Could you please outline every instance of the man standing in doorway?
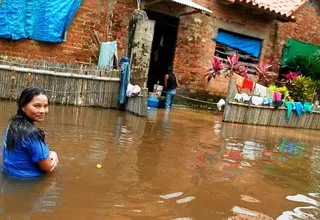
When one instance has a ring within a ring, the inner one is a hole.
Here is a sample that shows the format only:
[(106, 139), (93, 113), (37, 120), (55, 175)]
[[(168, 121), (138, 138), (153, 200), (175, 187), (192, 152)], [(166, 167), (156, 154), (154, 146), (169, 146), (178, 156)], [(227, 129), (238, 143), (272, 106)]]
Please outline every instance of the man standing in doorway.
[(166, 91), (165, 108), (166, 110), (170, 110), (172, 106), (172, 101), (174, 97), (176, 94), (176, 89), (178, 85), (176, 78), (172, 70), (172, 67), (170, 66), (169, 65), (167, 74), (165, 75), (164, 84), (164, 90)]

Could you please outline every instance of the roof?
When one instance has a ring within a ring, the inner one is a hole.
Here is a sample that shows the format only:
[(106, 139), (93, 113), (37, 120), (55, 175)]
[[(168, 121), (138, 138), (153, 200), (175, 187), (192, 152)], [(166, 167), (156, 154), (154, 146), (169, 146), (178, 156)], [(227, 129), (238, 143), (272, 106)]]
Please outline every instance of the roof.
[(248, 5), (258, 9), (263, 10), (271, 14), (273, 14), (279, 17), (288, 19), (292, 19), (294, 18), (292, 15), (294, 12), (307, 2), (310, 0), (226, 0), (226, 1), (234, 3), (239, 3)]
[(187, 6), (192, 8), (195, 9), (205, 12), (210, 13), (212, 13), (212, 11), (196, 3), (191, 0), (171, 0), (171, 1)]
[(212, 12), (212, 11), (204, 7), (199, 4), (196, 3), (191, 0), (147, 0), (145, 1), (144, 2), (144, 7), (147, 7), (154, 4), (162, 2), (171, 2), (179, 4), (195, 9), (197, 11), (203, 12), (207, 14), (213, 13)]

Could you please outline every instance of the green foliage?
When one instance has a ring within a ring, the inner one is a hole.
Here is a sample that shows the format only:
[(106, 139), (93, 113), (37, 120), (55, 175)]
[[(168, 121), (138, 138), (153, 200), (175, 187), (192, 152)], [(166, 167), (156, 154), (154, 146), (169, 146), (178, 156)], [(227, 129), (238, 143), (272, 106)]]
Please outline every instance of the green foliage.
[(320, 51), (319, 49), (316, 53), (310, 56), (298, 56), (296, 57), (294, 62), (288, 65), (294, 67), (297, 71), (301, 72), (303, 75), (308, 76), (312, 79), (315, 80), (320, 80)]
[(304, 101), (312, 101), (315, 90), (315, 82), (309, 77), (301, 76), (299, 76), (293, 80), (293, 85), (290, 91), (290, 93), (291, 97), (295, 100)]
[(320, 95), (320, 80), (318, 80), (314, 82), (315, 90), (318, 95)]

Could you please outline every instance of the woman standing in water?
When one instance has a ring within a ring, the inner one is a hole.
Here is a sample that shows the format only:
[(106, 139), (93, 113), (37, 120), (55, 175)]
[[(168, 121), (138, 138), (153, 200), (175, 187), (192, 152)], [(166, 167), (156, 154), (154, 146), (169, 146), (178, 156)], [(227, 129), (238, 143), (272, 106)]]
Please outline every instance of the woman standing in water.
[(172, 70), (172, 68), (170, 65), (168, 68), (168, 72), (165, 76), (164, 83), (164, 88), (166, 92), (165, 104), (165, 108), (166, 110), (170, 110), (172, 106), (172, 102), (174, 97), (176, 94), (176, 89), (178, 85), (176, 78)]
[(11, 118), (4, 138), (3, 147), (3, 171), (10, 176), (21, 178), (29, 178), (41, 176), (46, 173), (52, 172), (56, 167), (58, 163), (58, 157), (55, 151), (50, 151), (45, 141), (45, 133), (40, 128), (35, 125), (35, 122), (43, 122), (48, 112), (48, 99), (43, 90), (36, 87), (31, 87), (23, 90), (18, 100), (17, 106), (18, 108), (17, 113)]

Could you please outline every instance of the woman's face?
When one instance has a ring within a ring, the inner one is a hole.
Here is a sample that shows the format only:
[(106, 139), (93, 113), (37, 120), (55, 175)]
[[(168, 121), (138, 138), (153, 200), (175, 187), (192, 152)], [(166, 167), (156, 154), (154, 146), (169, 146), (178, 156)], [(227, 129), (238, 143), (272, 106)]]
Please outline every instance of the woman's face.
[(41, 94), (34, 97), (33, 98), (28, 104), (22, 107), (23, 112), (24, 112), (29, 119), (34, 122), (42, 122), (45, 118), (45, 117), (48, 112), (48, 99), (46, 95)]

